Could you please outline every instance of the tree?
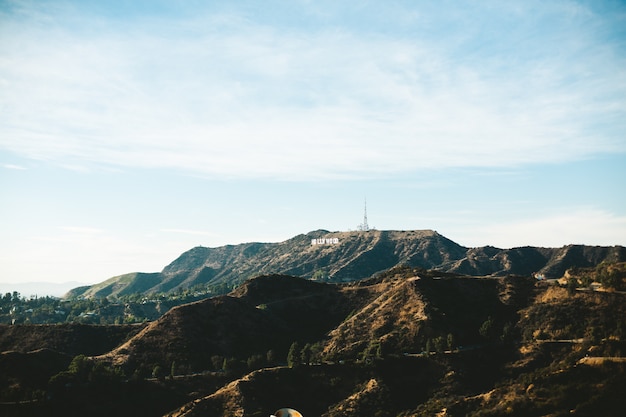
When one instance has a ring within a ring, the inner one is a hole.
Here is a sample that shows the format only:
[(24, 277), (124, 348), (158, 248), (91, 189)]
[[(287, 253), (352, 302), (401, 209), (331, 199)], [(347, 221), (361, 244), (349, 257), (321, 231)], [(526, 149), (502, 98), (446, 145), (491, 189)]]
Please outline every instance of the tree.
[(376, 348), (376, 350), (375, 355), (376, 359), (382, 359), (384, 355), (383, 348), (381, 343), (380, 342)]
[(491, 316), (489, 316), (485, 322), (483, 322), (479, 329), (479, 334), (488, 341), (491, 341), (493, 338), (494, 328), (494, 324), (493, 320)]
[(162, 367), (158, 364), (154, 366), (152, 373), (152, 377), (158, 379), (159, 381), (163, 381), (165, 376), (165, 374)]
[(236, 358), (232, 357), (227, 359), (225, 357), (223, 364), (223, 370), (226, 372), (236, 372), (242, 368), (242, 364)]
[(368, 346), (362, 351), (361, 356), (364, 361), (369, 361), (373, 359), (381, 359), (383, 355), (383, 350), (382, 350), (380, 341), (376, 340), (370, 340)]
[(266, 354), (266, 360), (268, 364), (269, 365), (273, 365), (276, 363), (277, 359), (276, 354), (274, 350), (270, 349)]
[(170, 369), (170, 375), (169, 373), (170, 379), (172, 379), (173, 380), (175, 375), (176, 369), (176, 362), (174, 361), (172, 361)]
[(578, 282), (576, 278), (570, 278), (567, 283), (567, 290), (569, 295), (572, 296), (576, 293), (576, 290), (578, 286)]
[(435, 347), (435, 351), (438, 353), (443, 353), (444, 351), (444, 340), (442, 336), (439, 336), (435, 338), (433, 342)]
[(589, 287), (593, 281), (592, 277), (590, 275), (586, 274), (580, 278), (581, 283), (583, 287)]
[(287, 363), (290, 368), (297, 367), (301, 364), (301, 351), (298, 342), (293, 342), (288, 352), (287, 359)]
[(213, 366), (213, 369), (217, 371), (222, 370), (223, 370), (224, 361), (224, 357), (223, 357), (219, 355), (213, 355), (211, 358), (211, 362)]
[(617, 289), (621, 288), (621, 278), (619, 275), (618, 271), (614, 270), (610, 270), (607, 268), (600, 276), (600, 281), (606, 288)]
[(601, 341), (602, 337), (602, 333), (600, 328), (592, 325), (590, 325), (586, 328), (585, 332), (584, 337), (588, 340), (593, 343), (598, 343)]
[(513, 337), (513, 333), (514, 327), (512, 323), (511, 322), (507, 322), (503, 327), (502, 334), (500, 337), (500, 339), (503, 343), (507, 343), (512, 341)]
[(79, 381), (86, 381), (92, 369), (93, 365), (92, 361), (84, 355), (81, 354), (73, 358), (68, 368), (69, 373), (73, 374)]
[(308, 343), (302, 348), (301, 355), (301, 359), (303, 363), (308, 364), (310, 363), (311, 359), (311, 345), (312, 344)]
[(251, 356), (247, 359), (247, 365), (250, 370), (253, 370), (262, 368), (264, 364), (264, 358), (262, 355), (256, 354)]
[(322, 351), (322, 346), (319, 341), (310, 346), (311, 347), (310, 362), (319, 362), (321, 361)]
[(450, 332), (447, 336), (447, 342), (448, 350), (452, 351), (455, 346), (455, 339), (453, 334), (451, 333)]

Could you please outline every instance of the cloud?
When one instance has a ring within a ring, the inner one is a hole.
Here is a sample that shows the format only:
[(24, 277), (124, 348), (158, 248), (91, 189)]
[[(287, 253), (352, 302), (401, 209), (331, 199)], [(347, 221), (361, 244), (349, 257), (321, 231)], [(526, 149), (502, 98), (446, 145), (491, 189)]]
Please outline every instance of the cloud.
[(197, 243), (188, 238), (159, 240), (149, 236), (129, 235), (123, 231), (117, 231), (81, 226), (69, 226), (43, 231), (37, 234), (26, 234), (12, 239), (10, 243), (3, 246), (0, 256), (0, 281), (18, 280), (22, 277), (30, 277), (32, 281), (65, 282), (71, 280), (89, 283), (99, 282), (114, 276), (134, 271), (149, 272), (159, 271), (168, 262)]
[(23, 166), (14, 164), (2, 164), (2, 167), (6, 169), (13, 170), (27, 170), (27, 168)]
[(475, 241), (479, 235), (482, 242), (475, 245), (478, 246), (487, 244), (499, 247), (507, 248), (532, 245), (551, 247), (559, 247), (571, 244), (579, 244), (605, 246), (625, 245), (626, 227), (626, 216), (616, 215), (607, 211), (595, 208), (563, 208), (562, 213), (547, 215), (531, 220), (519, 220), (510, 222), (494, 224), (486, 228), (482, 227), (478, 230), (469, 230), (464, 233), (470, 239)]
[(97, 228), (88, 227), (70, 226), (64, 226), (60, 228), (60, 229), (66, 232), (73, 233), (73, 234), (90, 235), (97, 235), (105, 233), (105, 231), (101, 229)]
[(161, 229), (160, 231), (164, 233), (181, 234), (185, 235), (202, 236), (210, 236), (214, 237), (218, 235), (217, 234), (205, 231), (200, 230), (178, 229)]
[[(214, 177), (304, 179), (364, 177), (446, 167), (495, 167), (581, 159), (597, 153), (626, 151), (621, 135), (626, 127), (626, 110), (622, 98), (626, 93), (625, 59), (610, 43), (599, 49), (598, 38), (577, 25), (577, 19), (557, 25), (560, 32), (544, 35), (523, 13), (520, 17), (529, 28), (515, 28), (513, 36), (481, 33), (478, 22), (456, 31), (439, 39), (421, 30), (415, 37), (345, 27), (325, 26), (309, 31), (273, 26), (232, 14), (138, 20), (126, 25), (90, 15), (53, 14), (46, 20), (40, 13), (20, 21), (8, 19), (2, 34), (0, 77), (4, 92), (0, 100), (0, 147), (30, 158), (48, 160), (66, 166), (103, 166), (177, 169)], [(436, 16), (433, 33), (442, 33), (442, 17)], [(461, 10), (459, 20), (470, 22), (470, 15)], [(571, 35), (576, 42), (560, 43)], [(525, 32), (535, 37), (524, 43)]]

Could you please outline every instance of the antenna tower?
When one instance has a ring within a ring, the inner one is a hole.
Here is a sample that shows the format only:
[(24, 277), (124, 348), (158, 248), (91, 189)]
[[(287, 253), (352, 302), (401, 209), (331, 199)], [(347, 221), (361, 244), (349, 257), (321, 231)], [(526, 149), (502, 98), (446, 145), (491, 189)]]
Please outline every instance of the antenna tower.
[(364, 211), (364, 216), (363, 223), (358, 226), (358, 230), (361, 231), (368, 231), (370, 230), (368, 225), (367, 216), (367, 205), (366, 200), (365, 198)]

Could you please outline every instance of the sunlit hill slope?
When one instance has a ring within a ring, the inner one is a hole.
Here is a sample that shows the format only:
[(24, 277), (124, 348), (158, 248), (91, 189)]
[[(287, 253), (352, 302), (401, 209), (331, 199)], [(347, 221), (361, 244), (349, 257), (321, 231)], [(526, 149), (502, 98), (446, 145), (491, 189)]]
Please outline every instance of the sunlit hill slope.
[(476, 276), (503, 276), (509, 274), (529, 275), (537, 273), (550, 277), (560, 277), (568, 268), (594, 266), (603, 261), (615, 262), (626, 260), (626, 249), (620, 246), (606, 247), (571, 245), (560, 248), (525, 247), (509, 249), (499, 249), (494, 247), (466, 248), (431, 230), (402, 231), (332, 232), (318, 230), (278, 243), (247, 243), (214, 248), (196, 247), (184, 253), (158, 273), (131, 273), (116, 277), (92, 286), (76, 288), (68, 293), (67, 297), (112, 297), (136, 293), (168, 293), (187, 288), (218, 285), (231, 289), (249, 278), (265, 274), (286, 274), (326, 282), (346, 282), (358, 280), (401, 264), (416, 267)]

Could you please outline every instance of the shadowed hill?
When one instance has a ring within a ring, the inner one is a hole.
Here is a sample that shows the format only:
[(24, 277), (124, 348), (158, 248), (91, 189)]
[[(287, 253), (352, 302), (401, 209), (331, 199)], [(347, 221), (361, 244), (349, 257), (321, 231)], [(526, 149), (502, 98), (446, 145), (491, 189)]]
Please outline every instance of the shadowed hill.
[(529, 278), (510, 278), (433, 277), (432, 273), (407, 267), (394, 270), (377, 278), (344, 285), (319, 283), (284, 275), (262, 276), (248, 281), (232, 293), (174, 308), (123, 345), (106, 355), (107, 360), (134, 369), (140, 366), (158, 364), (167, 369), (174, 362), (191, 370), (211, 369), (213, 356), (233, 357), (244, 361), (254, 355), (265, 355), (271, 349), (284, 358), (292, 342), (320, 344), (320, 354), (329, 359), (353, 358), (366, 351), (373, 342), (385, 352), (420, 352), (428, 340), (454, 334), (458, 344), (472, 344), (481, 342), (480, 327), (490, 316), (494, 316), (494, 327), (500, 332), (506, 322), (515, 322), (518, 305), (526, 303), (534, 281)]
[(245, 359), (253, 355), (265, 355), (271, 348), (284, 357), (290, 344), (295, 341), (315, 341), (340, 323), (351, 310), (352, 304), (338, 286), (313, 282), (295, 277), (276, 275), (259, 277), (248, 281), (233, 293), (173, 308), (158, 320), (149, 324), (146, 328), (123, 345), (105, 356), (112, 362), (134, 368), (147, 364), (159, 364), (168, 368), (173, 361), (193, 371), (213, 368), (212, 357), (217, 356)]
[[(308, 415), (331, 417), (381, 416), (580, 415), (621, 416), (626, 403), (622, 388), (626, 386), (625, 295), (620, 291), (565, 287), (520, 276), (474, 277), (410, 267), (405, 265), (360, 281), (340, 284), (322, 283), (284, 275), (268, 275), (250, 279), (230, 294), (176, 307), (119, 346), (101, 356), (81, 359), (95, 371), (85, 376), (69, 369), (52, 377), (56, 384), (46, 385), (46, 378), (67, 364), (69, 356), (48, 351), (3, 354), (1, 364), (8, 372), (0, 385), (0, 398), (26, 400), (33, 413), (25, 413), (22, 404), (0, 402), (0, 410), (19, 415), (134, 415), (202, 417), (233, 415), (265, 417), (277, 409), (289, 405)], [(32, 402), (29, 387), (41, 390)]]
[[(306, 415), (319, 415), (328, 417), (374, 415), (378, 416), (557, 415), (575, 410), (576, 415), (594, 415), (594, 409), (607, 416), (619, 416), (626, 402), (622, 396), (626, 373), (623, 365), (615, 359), (623, 350), (624, 294), (584, 292), (571, 294), (564, 288), (546, 286), (521, 277), (483, 278), (444, 276), (424, 271), (410, 277), (406, 268), (374, 279), (339, 287), (347, 299), (361, 306), (330, 332), (324, 340), (327, 357), (344, 357), (346, 364), (270, 368), (253, 372), (226, 385), (212, 394), (193, 401), (167, 415), (181, 417), (236, 415), (264, 416), (282, 406), (293, 406)], [(474, 345), (436, 354), (403, 354), (405, 346), (384, 342), (395, 337), (398, 342), (407, 334), (407, 340), (416, 339), (410, 332), (430, 337), (452, 333), (458, 342)], [(381, 358), (367, 359), (358, 352), (373, 341), (385, 345)], [(609, 358), (597, 365), (581, 365), (586, 354)], [(502, 332), (507, 320), (518, 330), (509, 338)], [(260, 288), (269, 281), (258, 281)], [(484, 325), (493, 319), (492, 327)]]
[(403, 231), (331, 232), (319, 230), (278, 243), (247, 243), (214, 248), (196, 247), (184, 253), (158, 273), (134, 273), (122, 275), (92, 286), (76, 288), (68, 293), (67, 297), (96, 297), (117, 296), (135, 293), (148, 294), (162, 292), (166, 293), (196, 286), (221, 285), (231, 289), (249, 278), (261, 275), (278, 274), (292, 275), (325, 282), (347, 282), (363, 279), (401, 264), (423, 268), (476, 276), (529, 275), (536, 272), (558, 279), (568, 268), (594, 266), (604, 261), (614, 262), (626, 260), (626, 249), (622, 247), (604, 247), (572, 245), (561, 248), (541, 248), (527, 247), (508, 249), (500, 249), (489, 246), (478, 248), (466, 248), (431, 230)]
[(24, 353), (41, 349), (51, 349), (72, 356), (80, 354), (91, 355), (97, 355), (107, 352), (125, 341), (140, 331), (145, 325), (114, 325), (108, 326), (77, 324), (63, 324), (59, 325), (0, 325), (0, 351), (16, 351)]

